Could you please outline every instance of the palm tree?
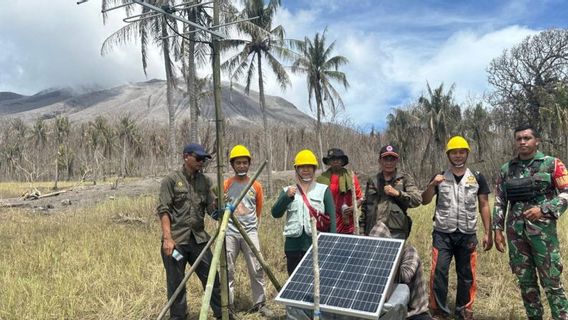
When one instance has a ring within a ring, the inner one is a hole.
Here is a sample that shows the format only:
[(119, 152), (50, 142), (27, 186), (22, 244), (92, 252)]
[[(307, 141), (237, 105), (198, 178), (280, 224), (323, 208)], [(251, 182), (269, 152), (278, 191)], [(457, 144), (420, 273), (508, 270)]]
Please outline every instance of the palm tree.
[[(184, 32), (188, 36), (182, 38), (181, 51), (185, 80), (190, 106), (190, 126), (188, 142), (198, 142), (198, 131), (199, 103), (202, 84), (202, 79), (198, 78), (196, 71), (198, 66), (206, 65), (209, 59), (209, 42), (208, 35), (201, 32), (195, 32), (195, 28), (188, 24), (184, 24)], [(206, 7), (202, 5), (188, 8), (184, 10), (187, 19), (196, 22), (201, 25), (208, 26), (212, 26), (212, 17)]]
[(483, 106), (481, 103), (477, 103), (475, 107), (464, 110), (464, 121), (463, 121), (465, 129), (471, 133), (472, 140), (476, 145), (476, 161), (484, 161), (484, 158), (492, 121), (490, 114)]
[(43, 149), (47, 142), (47, 128), (43, 120), (44, 119), (38, 118), (32, 127), (31, 136), (34, 146), (37, 148)]
[(427, 123), (428, 140), (422, 163), (424, 168), (426, 158), (430, 156), (431, 172), (433, 173), (441, 169), (442, 165), (441, 159), (438, 155), (443, 154), (445, 144), (450, 135), (455, 132), (459, 125), (461, 120), (461, 111), (460, 106), (454, 103), (453, 94), (455, 86), (453, 84), (445, 94), (443, 83), (433, 91), (427, 82), (428, 97), (421, 96), (418, 101), (420, 105), (424, 123)]
[(272, 164), (271, 138), (268, 132), (266, 105), (264, 89), (263, 62), (263, 56), (283, 90), (291, 83), (284, 67), (276, 58), (275, 54), (286, 58), (290, 57), (290, 53), (285, 47), (283, 41), (285, 32), (283, 26), (272, 27), (274, 14), (280, 5), (280, 0), (271, 0), (265, 5), (263, 0), (248, 0), (245, 4), (245, 10), (236, 18), (240, 19), (254, 17), (258, 18), (237, 24), (237, 30), (251, 38), (247, 40), (235, 39), (223, 41), (221, 45), (224, 50), (240, 48), (240, 52), (229, 59), (222, 65), (223, 70), (228, 71), (231, 75), (232, 79), (239, 80), (244, 76), (246, 81), (245, 92), (249, 95), (252, 79), (256, 75), (258, 79), (259, 93), (259, 102), (262, 114), (264, 133), (264, 142), (267, 153), (268, 166), (267, 173), (268, 194), (272, 194), (271, 178)]
[[(414, 141), (421, 135), (420, 120), (415, 108), (410, 108), (406, 109), (400, 108), (396, 108), (393, 112), (387, 115), (387, 127), (386, 132), (390, 140), (397, 145), (402, 155), (404, 155), (401, 159), (401, 169), (406, 172), (410, 172), (412, 167), (409, 163), (409, 161), (415, 153), (416, 148)], [(416, 172), (412, 172), (416, 176)]]
[(117, 133), (122, 142), (122, 146), (121, 171), (121, 176), (124, 177), (127, 175), (127, 159), (128, 151), (129, 147), (136, 144), (139, 138), (138, 129), (135, 121), (128, 115), (124, 115), (126, 116), (121, 117), (118, 124)]
[[(100, 54), (104, 55), (118, 45), (122, 45), (132, 40), (140, 38), (142, 65), (145, 75), (147, 66), (147, 55), (149, 44), (153, 39), (159, 43), (163, 54), (166, 77), (166, 95), (168, 111), (169, 129), (169, 134), (170, 162), (173, 162), (173, 158), (176, 154), (175, 119), (176, 108), (173, 95), (176, 87), (175, 75), (172, 55), (179, 55), (180, 50), (177, 42), (171, 40), (169, 30), (176, 28), (175, 20), (166, 16), (158, 15), (143, 19), (139, 19), (124, 26), (109, 36), (103, 43)], [(160, 6), (173, 5), (175, 1), (171, 0), (148, 0), (147, 3), (160, 7)], [(104, 10), (109, 4), (118, 2), (111, 0), (102, 0), (102, 6)], [(141, 14), (151, 13), (150, 9), (143, 7)], [(127, 6), (125, 6), (127, 15), (131, 14), (132, 9)]]
[(58, 189), (58, 183), (60, 176), (60, 169), (65, 163), (65, 156), (68, 151), (64, 144), (69, 135), (70, 131), (70, 123), (68, 117), (62, 116), (64, 117), (56, 117), (54, 125), (54, 140), (56, 144), (55, 147), (56, 151), (54, 184), (53, 189)]
[(300, 55), (295, 61), (292, 66), (292, 72), (305, 74), (309, 95), (309, 102), (310, 108), (313, 112), (312, 96), (315, 100), (316, 104), (315, 108), (316, 116), (316, 131), (319, 147), (320, 156), (323, 157), (323, 149), (321, 133), (321, 120), (325, 115), (326, 107), (334, 114), (345, 108), (339, 92), (332, 86), (332, 81), (336, 81), (346, 89), (350, 86), (344, 73), (338, 70), (340, 66), (345, 65), (349, 62), (347, 58), (343, 56), (332, 56), (332, 52), (335, 46), (335, 41), (326, 47), (326, 29), (322, 34), (316, 33), (313, 40), (306, 37), (303, 42), (297, 41), (292, 42), (294, 46), (299, 47)]
[[(94, 183), (96, 184), (98, 170), (100, 166), (100, 157), (111, 159), (113, 154), (114, 141), (115, 135), (111, 127), (108, 123), (106, 118), (100, 115), (95, 118), (95, 120), (89, 123), (89, 142), (92, 152), (92, 158), (95, 163), (94, 178)], [(103, 176), (105, 174), (103, 166)], [(102, 148), (102, 152), (98, 150)]]

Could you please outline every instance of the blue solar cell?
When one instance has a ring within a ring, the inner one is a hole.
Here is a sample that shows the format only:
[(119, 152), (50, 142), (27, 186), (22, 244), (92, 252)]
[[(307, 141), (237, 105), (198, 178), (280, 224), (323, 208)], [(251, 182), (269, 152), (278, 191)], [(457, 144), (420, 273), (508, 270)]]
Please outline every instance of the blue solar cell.
[[(320, 269), (320, 309), (325, 311), (367, 318), (377, 318), (393, 281), (395, 271), (403, 244), (402, 240), (323, 233), (318, 236), (318, 257)], [(313, 308), (313, 263), (310, 248), (305, 256), (277, 296), (276, 301), (289, 305), (304, 308)]]

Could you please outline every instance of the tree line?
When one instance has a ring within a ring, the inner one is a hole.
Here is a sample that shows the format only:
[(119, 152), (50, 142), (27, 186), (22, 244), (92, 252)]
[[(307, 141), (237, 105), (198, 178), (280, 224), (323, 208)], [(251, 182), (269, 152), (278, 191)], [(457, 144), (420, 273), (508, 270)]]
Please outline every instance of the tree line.
[[(532, 123), (543, 133), (542, 150), (568, 161), (568, 31), (561, 29), (546, 30), (531, 36), (493, 60), (487, 68), (488, 80), (492, 88), (482, 99), (457, 104), (454, 95), (455, 86), (441, 83), (433, 87), (427, 82), (424, 93), (412, 103), (394, 108), (386, 117), (386, 128), (381, 131), (362, 132), (341, 115), (345, 106), (335, 85), (348, 88), (347, 76), (339, 69), (349, 62), (345, 57), (333, 54), (335, 43), (327, 44), (326, 31), (300, 40), (286, 39), (284, 26), (273, 26), (273, 19), (281, 1), (246, 0), (233, 4), (229, 1), (221, 1), (222, 24), (240, 21), (230, 26), (218, 28), (232, 37), (220, 43), (224, 53), (232, 55), (225, 59), (222, 68), (231, 81), (244, 81), (246, 93), (258, 80), (259, 102), (263, 116), (263, 131), (249, 129), (227, 121), (224, 131), (226, 149), (238, 143), (247, 145), (261, 159), (268, 159), (271, 170), (289, 170), (296, 151), (306, 147), (315, 150), (321, 157), (327, 148), (340, 147), (348, 153), (355, 169), (368, 172), (376, 169), (377, 150), (384, 143), (394, 143), (402, 150), (401, 167), (423, 183), (434, 173), (445, 168), (444, 145), (451, 135), (461, 134), (469, 140), (472, 148), (470, 163), (491, 178), (495, 175), (500, 165), (512, 156), (512, 129), (520, 123)], [(166, 73), (169, 121), (166, 128), (159, 123), (137, 123), (128, 114), (112, 121), (101, 116), (90, 122), (71, 124), (65, 116), (48, 121), (39, 119), (31, 126), (17, 119), (0, 123), (0, 170), (4, 179), (33, 181), (51, 179), (55, 181), (85, 177), (96, 180), (113, 175), (127, 176), (156, 175), (163, 173), (175, 163), (176, 156), (184, 143), (197, 141), (214, 150), (215, 139), (212, 125), (200, 118), (200, 103), (211, 87), (208, 79), (197, 77), (197, 69), (211, 63), (211, 37), (204, 33), (196, 33), (191, 26), (177, 24), (175, 20), (163, 15), (153, 15), (146, 9), (136, 13), (129, 5), (124, 9), (131, 22), (115, 32), (102, 44), (102, 55), (129, 41), (139, 42), (143, 70), (147, 67), (146, 55), (151, 45), (161, 47)], [(267, 122), (264, 89), (267, 67), (283, 89), (290, 85), (288, 71), (304, 74), (309, 94), (307, 99), (316, 117), (313, 129)], [(208, 26), (213, 22), (209, 5), (184, 7), (181, 1), (152, 0), (154, 5), (167, 6), (192, 21)], [(175, 119), (174, 92), (182, 93), (190, 107), (190, 119)], [(103, 10), (119, 2), (111, 0), (102, 0)], [(286, 62), (292, 63), (290, 68), (285, 67)]]
[(513, 129), (522, 124), (532, 124), (541, 132), (542, 138), (540, 149), (568, 162), (568, 31), (563, 29), (549, 29), (528, 37), (514, 47), (504, 51), (502, 55), (492, 60), (487, 69), (489, 83), (493, 89), (482, 99), (459, 104), (455, 102), (453, 85), (448, 87), (443, 84), (433, 88), (428, 84), (424, 94), (413, 103), (395, 109), (388, 115), (386, 132), (390, 139), (400, 145), (403, 155), (402, 166), (413, 174), (423, 183), (432, 175), (445, 167), (444, 147), (447, 140), (454, 135), (462, 135), (469, 140), (472, 151), (469, 158), (469, 163), (490, 177), (495, 177), (501, 164), (513, 157)]
[[(492, 61), (487, 68), (488, 81), (492, 88), (481, 100), (457, 104), (454, 98), (454, 85), (440, 84), (434, 87), (426, 84), (425, 94), (417, 98), (415, 103), (395, 108), (387, 117), (387, 126), (383, 133), (370, 132), (369, 141), (389, 141), (401, 147), (403, 155), (401, 166), (422, 182), (429, 176), (445, 166), (444, 145), (451, 135), (461, 134), (471, 142), (473, 150), (469, 161), (491, 177), (496, 173), (500, 164), (512, 156), (511, 129), (522, 123), (532, 123), (543, 133), (542, 150), (568, 160), (568, 68), (568, 32), (563, 29), (550, 29), (530, 36)], [(263, 113), (263, 142), (269, 168), (278, 169), (271, 161), (277, 151), (271, 137), (282, 137), (271, 130), (266, 118), (266, 103), (264, 99), (264, 83), (267, 67), (283, 89), (290, 85), (288, 71), (306, 75), (309, 106), (316, 116), (315, 129), (317, 143), (314, 149), (322, 157), (329, 138), (323, 134), (322, 120), (333, 118), (345, 108), (341, 97), (334, 84), (349, 88), (347, 77), (339, 68), (349, 63), (346, 57), (332, 54), (336, 43), (326, 44), (326, 31), (300, 40), (286, 39), (284, 25), (274, 26), (274, 15), (281, 5), (281, 0), (247, 0), (235, 1), (221, 0), (222, 23), (242, 21), (220, 29), (233, 37), (220, 43), (224, 53), (233, 53), (221, 66), (232, 81), (244, 81), (247, 94), (255, 77), (258, 82), (259, 104)], [(175, 62), (182, 62), (181, 72), (186, 82), (186, 93), (192, 109), (190, 141), (198, 141), (199, 92), (195, 66), (205, 66), (211, 53), (211, 41), (205, 33), (195, 33), (190, 26), (183, 26), (187, 36), (170, 37), (177, 33), (175, 22), (165, 16), (156, 16), (151, 19), (143, 19), (132, 23), (110, 37), (102, 48), (107, 49), (131, 39), (140, 39), (143, 67), (146, 67), (145, 55), (150, 37), (161, 40), (155, 42), (162, 46), (167, 77), (172, 89), (177, 88), (172, 66)], [(160, 5), (178, 6), (188, 19), (211, 27), (210, 9), (205, 5), (184, 9), (180, 2), (171, 0), (152, 0)], [(175, 119), (173, 106), (170, 110), (170, 152), (175, 149)], [(368, 167), (373, 163), (363, 151), (354, 153)], [(114, 1), (103, 0), (103, 8)], [(283, 62), (292, 62), (291, 68), (286, 68)], [(134, 14), (127, 9), (126, 15)]]
[[(274, 24), (274, 17), (281, 4), (280, 0), (245, 0), (238, 1), (218, 0), (213, 4), (220, 7), (220, 27), (213, 25), (212, 7), (210, 3), (200, 0), (192, 2), (169, 0), (147, 0), (149, 4), (160, 7), (166, 11), (178, 14), (188, 20), (210, 29), (229, 35), (229, 38), (218, 42), (222, 54), (230, 55), (220, 67), (232, 81), (245, 81), (245, 92), (249, 93), (254, 78), (258, 81), (259, 103), (262, 113), (264, 134), (262, 138), (265, 145), (270, 151), (273, 147), (266, 114), (264, 82), (267, 75), (267, 70), (271, 71), (278, 84), (284, 89), (290, 85), (288, 69), (295, 73), (305, 75), (309, 94), (309, 104), (316, 115), (316, 132), (319, 143), (317, 150), (323, 157), (322, 132), (322, 118), (328, 108), (334, 113), (344, 108), (340, 95), (334, 86), (335, 81), (347, 89), (348, 85), (346, 75), (338, 69), (349, 62), (345, 57), (333, 55), (334, 43), (326, 44), (325, 29), (322, 34), (317, 33), (313, 38), (306, 36), (304, 40), (286, 39), (284, 26)], [(143, 69), (146, 73), (148, 49), (153, 43), (160, 48), (163, 56), (166, 77), (169, 124), (168, 147), (172, 155), (176, 149), (176, 124), (174, 98), (174, 91), (184, 92), (190, 107), (190, 141), (198, 141), (200, 99), (205, 87), (197, 75), (197, 69), (212, 63), (214, 40), (211, 34), (203, 32), (195, 32), (196, 28), (188, 24), (182, 24), (168, 15), (155, 14), (145, 7), (138, 13), (132, 6), (125, 6), (124, 11), (129, 23), (108, 37), (103, 44), (100, 54), (106, 54), (117, 46), (132, 41), (139, 41)], [(102, 12), (120, 2), (116, 0), (102, 0)], [(175, 72), (180, 69), (185, 85), (180, 85)], [(272, 164), (272, 152), (267, 152), (268, 168), (275, 168)], [(268, 169), (268, 182), (270, 191), (271, 173)], [(292, 63), (291, 68), (286, 68), (284, 63)], [(312, 106), (312, 97), (316, 104)]]
[[(176, 128), (176, 140), (180, 142), (180, 147), (172, 155), (168, 149), (168, 125), (163, 123), (147, 122), (139, 123), (127, 114), (111, 119), (100, 115), (91, 121), (82, 123), (72, 123), (64, 115), (48, 121), (39, 119), (32, 124), (27, 124), (20, 119), (4, 120), (0, 122), (0, 175), (3, 181), (24, 181), (32, 184), (38, 181), (53, 181), (56, 189), (58, 181), (83, 179), (87, 182), (98, 183), (119, 177), (161, 176), (181, 164), (181, 155), (182, 145), (189, 142), (190, 118), (179, 119), (179, 124)], [(322, 129), (326, 148), (340, 145), (352, 155), (354, 168), (365, 171), (368, 163), (375, 163), (381, 136), (367, 134), (359, 130), (349, 129), (353, 125), (324, 123)], [(274, 158), (273, 171), (292, 170), (294, 155), (303, 148), (317, 149), (318, 141), (315, 131), (308, 127), (291, 127), (285, 123), (268, 122), (269, 130), (274, 138), (271, 154)], [(253, 154), (253, 169), (269, 156), (263, 141), (263, 131), (254, 126), (245, 126), (228, 120), (225, 125), (224, 136), (224, 159), (228, 159), (229, 150), (236, 144), (245, 144)], [(198, 130), (199, 140), (212, 154), (214, 159), (208, 162), (206, 170), (215, 171), (215, 127), (210, 121), (201, 121)], [(228, 173), (231, 169), (227, 161), (224, 171)], [(173, 156), (174, 162), (169, 162)]]

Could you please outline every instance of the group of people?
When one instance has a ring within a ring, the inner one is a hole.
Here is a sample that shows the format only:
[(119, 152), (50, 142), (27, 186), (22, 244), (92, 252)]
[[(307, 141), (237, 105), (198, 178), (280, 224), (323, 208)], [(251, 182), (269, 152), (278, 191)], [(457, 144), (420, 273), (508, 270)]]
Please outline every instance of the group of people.
[[(407, 319), (448, 319), (452, 313), (447, 304), (449, 266), (453, 257), (456, 265), (457, 288), (454, 314), (457, 319), (473, 319), (473, 305), (476, 293), (477, 237), (477, 220), (480, 215), (483, 228), (482, 248), (486, 251), (494, 246), (502, 253), (508, 245), (510, 266), (517, 278), (528, 319), (543, 319), (543, 311), (537, 277), (545, 290), (553, 319), (568, 319), (568, 302), (561, 281), (562, 265), (556, 228), (557, 220), (568, 206), (568, 172), (560, 159), (538, 152), (540, 137), (537, 130), (530, 126), (521, 126), (514, 130), (517, 155), (501, 167), (495, 189), (495, 203), (491, 220), (489, 201), (490, 186), (484, 175), (467, 167), (467, 160), (471, 150), (467, 141), (461, 136), (452, 137), (446, 145), (447, 169), (433, 174), (426, 188), (421, 191), (412, 177), (398, 168), (400, 154), (394, 144), (381, 147), (378, 158), (380, 171), (368, 179), (363, 193), (357, 176), (345, 167), (349, 162), (348, 156), (339, 148), (330, 149), (322, 160), (328, 169), (316, 177), (318, 158), (309, 150), (301, 150), (294, 159), (295, 178), (293, 184), (282, 189), (271, 210), (272, 217), (286, 219), (283, 233), (285, 238), (284, 251), (290, 276), (310, 246), (312, 230), (311, 217), (317, 218), (317, 231), (354, 234), (358, 229), (361, 235), (407, 239), (412, 232), (412, 222), (407, 209), (429, 204), (436, 195), (433, 218), (432, 251), (429, 291), (423, 279), (422, 265), (416, 248), (406, 243), (398, 271), (397, 282), (408, 284), (410, 291)], [(211, 182), (201, 171), (205, 160), (211, 157), (200, 144), (188, 144), (183, 151), (183, 166), (162, 180), (157, 211), (162, 227), (162, 259), (166, 271), (168, 298), (183, 279), (186, 263), (193, 264), (209, 239), (204, 229), (204, 215), (208, 213), (216, 217), (216, 199)], [(255, 310), (268, 318), (274, 314), (266, 305), (263, 269), (231, 220), (226, 237), (230, 302), (234, 303), (234, 267), (237, 256), (243, 252), (249, 273)], [(256, 181), (233, 212), (255, 245), (259, 250), (258, 232), (263, 204), (263, 190)], [(253, 158), (245, 146), (237, 145), (230, 152), (229, 160), (235, 174), (225, 181), (223, 188), (225, 200), (233, 201), (249, 183), (248, 170)], [(171, 319), (186, 319), (187, 305), (185, 290), (175, 301), (170, 310)], [(208, 250), (195, 272), (205, 286), (212, 256)], [(215, 317), (221, 318), (219, 282), (216, 278), (211, 303)], [(362, 211), (357, 222), (354, 218), (353, 210)]]

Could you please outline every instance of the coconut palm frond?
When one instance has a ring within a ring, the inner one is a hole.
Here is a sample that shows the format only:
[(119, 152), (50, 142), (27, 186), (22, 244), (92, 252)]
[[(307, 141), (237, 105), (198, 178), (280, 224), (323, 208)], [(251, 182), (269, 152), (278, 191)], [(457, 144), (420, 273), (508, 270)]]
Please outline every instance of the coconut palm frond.
[(277, 78), (277, 81), (283, 91), (284, 90), (288, 87), (287, 86), (291, 84), (289, 77), (286, 71), (279, 61), (272, 55), (268, 52), (264, 52), (265, 56), (270, 66), (272, 71), (273, 71)]
[(136, 39), (140, 25), (139, 21), (124, 26), (118, 30), (113, 33), (103, 41), (100, 52), (102, 56), (106, 55), (113, 49), (117, 46), (123, 45), (127, 43)]

